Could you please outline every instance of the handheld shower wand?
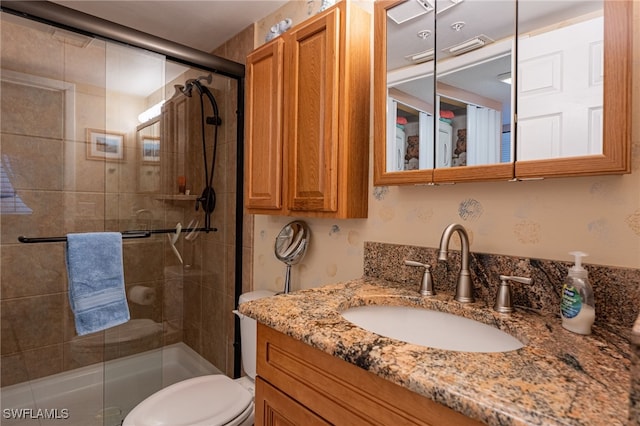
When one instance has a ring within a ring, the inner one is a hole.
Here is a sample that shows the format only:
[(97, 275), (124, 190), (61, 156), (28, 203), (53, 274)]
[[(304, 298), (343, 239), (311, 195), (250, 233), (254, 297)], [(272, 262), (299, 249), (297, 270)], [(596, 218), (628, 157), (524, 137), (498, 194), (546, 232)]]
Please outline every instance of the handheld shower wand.
[[(201, 117), (201, 128), (205, 177), (205, 187), (201, 195), (196, 201), (195, 209), (198, 210), (201, 206), (205, 213), (205, 221), (204, 225), (206, 229), (210, 229), (210, 217), (215, 208), (216, 202), (215, 190), (213, 188), (213, 177), (214, 175), (218, 136), (218, 128), (222, 122), (220, 118), (217, 102), (208, 87), (203, 85), (200, 81), (205, 81), (210, 85), (212, 81), (212, 75), (187, 80), (184, 87), (180, 89), (185, 96), (191, 97), (194, 86), (198, 91), (200, 95)], [(214, 142), (210, 169), (208, 163), (205, 130), (205, 124), (214, 125)], [(205, 95), (208, 99), (213, 109), (213, 116), (205, 118), (203, 98)]]

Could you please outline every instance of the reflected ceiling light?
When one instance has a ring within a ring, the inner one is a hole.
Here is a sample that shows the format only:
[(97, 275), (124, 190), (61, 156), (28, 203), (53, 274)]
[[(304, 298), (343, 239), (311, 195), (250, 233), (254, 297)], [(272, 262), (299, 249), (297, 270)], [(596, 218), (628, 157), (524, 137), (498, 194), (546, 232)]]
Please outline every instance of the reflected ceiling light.
[(165, 99), (154, 105), (138, 115), (138, 119), (140, 123), (144, 123), (149, 121), (158, 116), (161, 115), (162, 106), (164, 105), (165, 101)]
[(430, 61), (434, 59), (434, 49), (429, 49), (422, 52), (406, 56), (407, 57), (404, 58), (413, 63), (420, 63)]
[(455, 45), (443, 50), (449, 53), (457, 55), (473, 50), (480, 48), (493, 41), (493, 40), (484, 35), (481, 35), (465, 41), (456, 45)]
[(449, 5), (443, 7), (439, 7), (437, 11), (435, 12), (438, 14), (440, 14), (446, 11), (463, 2), (465, 0), (449, 0)]
[(387, 16), (398, 24), (401, 24), (422, 15), (430, 12), (434, 10), (433, 0), (410, 0), (392, 8), (387, 11)]
[(422, 30), (417, 33), (417, 36), (421, 39), (425, 40), (431, 35), (431, 31), (429, 30)]
[(497, 76), (498, 80), (506, 84), (510, 84), (512, 83), (511, 72), (507, 72)]
[(450, 27), (452, 28), (451, 29), (458, 32), (462, 30), (462, 29), (465, 25), (465, 22), (463, 21), (459, 21), (452, 23)]

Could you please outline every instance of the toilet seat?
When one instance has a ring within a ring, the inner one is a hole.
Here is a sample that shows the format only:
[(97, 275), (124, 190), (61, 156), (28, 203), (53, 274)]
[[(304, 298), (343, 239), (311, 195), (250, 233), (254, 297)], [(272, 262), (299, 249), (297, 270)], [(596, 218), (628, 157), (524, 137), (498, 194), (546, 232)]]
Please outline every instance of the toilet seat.
[(253, 413), (253, 397), (248, 390), (228, 377), (222, 374), (197, 377), (178, 382), (157, 392), (136, 406), (126, 417), (122, 425), (127, 426), (202, 426), (235, 425), (240, 424)]

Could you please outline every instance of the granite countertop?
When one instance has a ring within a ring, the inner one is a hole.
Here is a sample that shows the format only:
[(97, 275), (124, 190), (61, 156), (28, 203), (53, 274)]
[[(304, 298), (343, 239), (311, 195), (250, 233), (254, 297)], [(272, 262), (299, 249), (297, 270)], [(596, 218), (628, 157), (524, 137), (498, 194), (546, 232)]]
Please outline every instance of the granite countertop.
[[(574, 334), (560, 327), (560, 319), (518, 309), (510, 315), (498, 314), (482, 303), (462, 304), (452, 301), (452, 295), (440, 294), (433, 298), (422, 298), (415, 287), (374, 278), (364, 277), (352, 281), (284, 294), (245, 303), (239, 307), (240, 312), (272, 328), (471, 417), (491, 425), (626, 425), (629, 409), (630, 367), (630, 349), (628, 340), (602, 327), (593, 327), (593, 334), (586, 336)], [(350, 307), (370, 304), (421, 306), (456, 314), (493, 325), (513, 335), (526, 344), (523, 348), (507, 353), (464, 353), (430, 348), (406, 343), (369, 332), (343, 319), (340, 312)]]

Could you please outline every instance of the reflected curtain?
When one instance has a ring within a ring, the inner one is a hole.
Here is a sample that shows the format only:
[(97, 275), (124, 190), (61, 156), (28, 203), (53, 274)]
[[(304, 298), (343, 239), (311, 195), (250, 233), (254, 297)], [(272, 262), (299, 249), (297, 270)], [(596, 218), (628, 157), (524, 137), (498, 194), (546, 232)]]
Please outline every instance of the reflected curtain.
[(434, 150), (433, 136), (434, 128), (434, 123), (433, 116), (424, 112), (420, 112), (419, 126), (419, 169), (430, 169), (434, 168), (434, 160), (433, 156)]
[(472, 165), (495, 164), (500, 162), (501, 142), (501, 112), (489, 108), (472, 105), (467, 105), (467, 165)]

